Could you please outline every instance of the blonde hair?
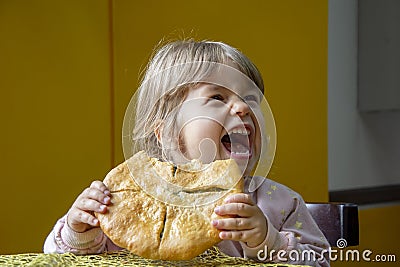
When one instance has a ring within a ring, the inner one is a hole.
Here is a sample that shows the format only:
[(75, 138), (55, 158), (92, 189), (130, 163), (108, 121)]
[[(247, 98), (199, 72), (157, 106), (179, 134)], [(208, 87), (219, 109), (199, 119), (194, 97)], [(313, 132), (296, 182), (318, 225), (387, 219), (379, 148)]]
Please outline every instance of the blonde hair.
[(213, 68), (208, 64), (204, 64), (209, 62), (224, 64), (234, 63), (238, 69), (253, 81), (262, 92), (264, 92), (264, 87), (261, 75), (256, 67), (246, 56), (236, 49), (222, 42), (204, 41), (195, 41), (191, 39), (171, 42), (158, 49), (148, 64), (139, 89), (136, 101), (136, 105), (135, 124), (133, 130), (133, 153), (144, 149), (151, 157), (162, 158), (165, 153), (159, 143), (154, 131), (162, 125), (164, 136), (177, 136), (176, 130), (176, 114), (180, 105), (185, 99), (188, 87), (196, 85), (192, 81), (199, 81), (200, 78), (213, 73)]

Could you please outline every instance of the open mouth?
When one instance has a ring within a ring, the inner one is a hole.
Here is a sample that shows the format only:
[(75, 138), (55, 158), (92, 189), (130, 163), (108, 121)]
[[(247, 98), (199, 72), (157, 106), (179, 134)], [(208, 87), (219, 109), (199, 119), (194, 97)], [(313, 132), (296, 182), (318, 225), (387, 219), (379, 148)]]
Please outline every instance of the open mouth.
[(251, 148), (250, 136), (251, 132), (249, 129), (245, 128), (236, 128), (230, 131), (222, 137), (221, 142), (232, 158), (236, 158), (240, 159), (245, 158), (250, 158), (252, 153)]

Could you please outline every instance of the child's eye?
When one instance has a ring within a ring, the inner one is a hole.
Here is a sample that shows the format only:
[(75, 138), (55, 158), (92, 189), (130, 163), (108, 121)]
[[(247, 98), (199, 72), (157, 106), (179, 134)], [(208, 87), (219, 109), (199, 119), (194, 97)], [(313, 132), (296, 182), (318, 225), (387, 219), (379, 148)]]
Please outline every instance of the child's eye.
[(223, 101), (224, 99), (224, 97), (222, 95), (218, 94), (211, 96), (211, 100), (212, 99), (220, 101)]
[(259, 102), (257, 97), (254, 95), (249, 95), (244, 97), (245, 102), (254, 102), (258, 103)]

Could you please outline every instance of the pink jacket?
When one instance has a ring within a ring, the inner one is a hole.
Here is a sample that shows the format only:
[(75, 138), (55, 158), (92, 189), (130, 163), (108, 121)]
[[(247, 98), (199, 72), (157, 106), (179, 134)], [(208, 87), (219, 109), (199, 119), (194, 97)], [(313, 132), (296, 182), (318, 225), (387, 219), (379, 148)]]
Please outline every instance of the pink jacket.
[[(245, 192), (251, 195), (253, 200), (263, 212), (268, 221), (268, 232), (264, 242), (257, 247), (251, 248), (241, 242), (224, 240), (218, 244), (219, 249), (230, 256), (250, 258), (264, 262), (279, 262), (317, 266), (329, 266), (328, 253), (329, 244), (309, 213), (305, 204), (300, 195), (283, 185), (262, 177), (245, 177)], [(109, 251), (122, 250), (117, 246), (104, 234), (100, 228), (94, 228), (82, 233), (75, 232), (67, 226), (66, 215), (58, 220), (54, 228), (45, 241), (44, 248), (44, 253), (58, 253), (71, 252), (77, 254), (91, 254)]]

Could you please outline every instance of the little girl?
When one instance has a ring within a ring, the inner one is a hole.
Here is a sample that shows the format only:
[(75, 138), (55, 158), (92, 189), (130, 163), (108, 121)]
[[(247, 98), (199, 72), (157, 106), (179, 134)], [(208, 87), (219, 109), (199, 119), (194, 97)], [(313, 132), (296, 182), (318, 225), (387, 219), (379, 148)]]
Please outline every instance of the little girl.
[[(299, 195), (281, 184), (259, 176), (250, 177), (265, 149), (266, 143), (264, 121), (260, 107), (263, 100), (264, 87), (262, 77), (257, 69), (249, 59), (235, 48), (220, 42), (186, 40), (169, 43), (157, 51), (148, 65), (140, 88), (137, 94), (137, 101), (130, 104), (128, 111), (134, 108), (135, 117), (133, 126), (128, 112), (129, 141), (124, 143), (124, 152), (127, 157), (140, 150), (145, 150), (149, 156), (181, 164), (196, 158), (206, 163), (219, 159), (235, 159), (242, 171), (245, 184), (244, 193), (232, 195), (226, 198), (223, 205), (216, 207), (214, 212), (222, 218), (211, 222), (220, 232), (221, 241), (218, 245), (221, 251), (231, 256), (250, 258), (257, 260), (319, 266), (329, 266), (326, 253), (329, 244), (307, 210), (305, 203)], [(100, 181), (95, 181), (80, 194), (66, 215), (58, 221), (44, 244), (44, 253), (72, 252), (78, 254), (98, 253), (120, 249), (103, 233), (93, 212), (106, 213), (111, 201), (110, 190)], [(315, 255), (314, 259), (297, 257), (303, 250)]]

